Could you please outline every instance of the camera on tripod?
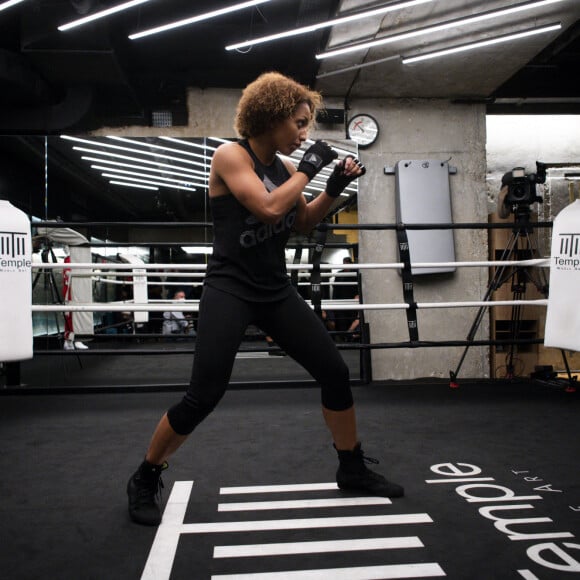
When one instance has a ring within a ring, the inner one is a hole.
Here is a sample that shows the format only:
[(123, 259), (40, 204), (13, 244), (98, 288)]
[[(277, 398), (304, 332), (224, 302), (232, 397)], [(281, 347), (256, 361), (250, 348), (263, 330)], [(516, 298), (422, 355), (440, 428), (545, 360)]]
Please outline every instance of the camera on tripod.
[(503, 199), (504, 208), (515, 213), (518, 209), (527, 208), (532, 204), (536, 202), (543, 202), (541, 196), (537, 195), (536, 185), (545, 183), (546, 179), (546, 164), (540, 162), (536, 162), (536, 173), (532, 173), (526, 174), (524, 167), (516, 167), (512, 171), (505, 174), (502, 178), (502, 188), (507, 187), (507, 191)]

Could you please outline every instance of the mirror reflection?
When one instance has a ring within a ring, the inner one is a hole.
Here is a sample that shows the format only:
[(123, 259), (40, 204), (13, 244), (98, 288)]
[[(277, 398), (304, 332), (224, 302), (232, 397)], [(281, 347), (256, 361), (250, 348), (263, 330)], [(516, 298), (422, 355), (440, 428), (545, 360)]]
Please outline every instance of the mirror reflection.
[[(195, 342), (196, 317), (207, 258), (211, 252), (212, 230), (207, 191), (208, 177), (213, 151), (227, 139), (214, 137), (179, 139), (167, 136), (141, 138), (58, 135), (54, 136), (0, 136), (0, 195), (29, 215), (33, 226), (33, 304), (40, 308), (33, 312), (35, 358), (22, 364), (23, 382), (36, 386), (119, 384), (173, 384), (187, 382)], [(265, 337), (259, 328), (249, 328), (237, 362), (233, 382), (257, 378), (262, 381), (309, 380), (309, 376)], [(339, 272), (344, 261), (357, 259), (357, 231), (330, 230), (322, 262), (336, 266), (322, 271), (322, 300), (359, 295), (358, 273), (346, 270)], [(311, 298), (310, 269), (299, 265), (312, 264), (313, 237), (295, 235), (291, 240), (286, 253), (290, 277), (306, 300)], [(335, 311), (327, 308), (322, 311), (325, 323), (338, 342), (360, 341), (361, 333), (348, 330), (359, 325), (356, 311)], [(337, 200), (326, 219), (330, 223), (356, 223), (357, 184), (356, 180)], [(354, 380), (362, 374), (359, 350), (345, 351)], [(324, 189), (326, 174), (311, 181), (304, 194), (308, 197), (316, 196)], [(331, 142), (341, 155), (358, 153), (350, 142)], [(160, 353), (171, 357), (172, 372), (168, 374), (166, 358), (160, 366)], [(290, 157), (297, 164), (310, 141)], [(178, 303), (184, 311), (165, 312), (164, 306)], [(74, 351), (75, 357), (61, 356), (65, 350)], [(64, 311), (63, 304), (75, 307), (72, 312)], [(106, 357), (106, 364), (97, 364), (98, 357)], [(126, 368), (140, 371), (127, 373)]]

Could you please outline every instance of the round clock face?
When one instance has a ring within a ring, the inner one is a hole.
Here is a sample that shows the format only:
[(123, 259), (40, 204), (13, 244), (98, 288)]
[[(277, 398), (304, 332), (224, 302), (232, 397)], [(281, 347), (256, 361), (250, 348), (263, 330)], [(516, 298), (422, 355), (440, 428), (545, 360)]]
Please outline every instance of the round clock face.
[(354, 116), (349, 120), (347, 129), (348, 137), (358, 144), (362, 148), (367, 147), (376, 141), (379, 131), (379, 127), (377, 121), (371, 116), (367, 114), (359, 114)]

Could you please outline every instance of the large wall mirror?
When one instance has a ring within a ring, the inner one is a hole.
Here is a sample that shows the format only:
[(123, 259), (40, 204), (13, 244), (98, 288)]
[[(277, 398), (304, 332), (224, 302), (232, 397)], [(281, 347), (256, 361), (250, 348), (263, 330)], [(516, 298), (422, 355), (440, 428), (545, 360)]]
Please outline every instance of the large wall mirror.
[[(123, 385), (173, 386), (188, 382), (192, 354), (195, 348), (195, 320), (207, 256), (211, 252), (212, 232), (207, 186), (212, 154), (226, 139), (214, 138), (58, 136), (0, 136), (0, 195), (27, 214), (33, 223), (33, 305), (52, 305), (68, 302), (71, 272), (77, 294), (72, 301), (96, 304), (101, 310), (73, 313), (73, 352), (64, 352), (68, 341), (66, 316), (61, 312), (34, 311), (35, 359), (21, 363), (21, 383), (29, 386), (52, 387)], [(276, 349), (270, 350), (259, 329), (249, 329), (234, 370), (233, 382), (257, 381), (261, 383), (309, 380), (308, 374)], [(346, 257), (357, 257), (357, 231), (329, 230), (328, 242), (322, 260), (338, 267), (323, 274), (323, 298), (330, 299), (338, 284), (358, 290), (358, 274), (349, 271), (339, 282), (336, 274)], [(167, 336), (164, 331), (164, 311), (133, 312), (121, 310), (120, 305), (144, 300), (159, 308), (166, 303), (173, 303), (177, 292), (184, 291), (191, 333), (181, 336)], [(354, 223), (356, 219), (357, 187), (355, 182), (338, 198), (326, 220), (332, 223)], [(313, 245), (309, 236), (294, 236), (286, 252), (288, 264), (309, 264)], [(345, 350), (355, 381), (366, 373), (360, 351)], [(294, 281), (306, 300), (310, 298), (309, 273), (297, 270)], [(99, 263), (99, 269), (65, 271), (66, 261)], [(323, 190), (326, 178), (322, 175), (310, 183), (304, 195), (314, 197)], [(357, 154), (355, 145), (347, 142), (331, 142), (341, 155)], [(336, 333), (337, 342), (351, 341), (330, 324), (329, 331)], [(110, 271), (113, 264), (131, 264), (131, 269)], [(296, 163), (303, 157), (300, 149), (290, 159)], [(143, 292), (136, 296), (137, 279)], [(156, 264), (164, 265), (158, 270), (147, 269)], [(116, 310), (106, 311), (106, 305), (113, 305)], [(357, 315), (349, 311), (340, 317)]]

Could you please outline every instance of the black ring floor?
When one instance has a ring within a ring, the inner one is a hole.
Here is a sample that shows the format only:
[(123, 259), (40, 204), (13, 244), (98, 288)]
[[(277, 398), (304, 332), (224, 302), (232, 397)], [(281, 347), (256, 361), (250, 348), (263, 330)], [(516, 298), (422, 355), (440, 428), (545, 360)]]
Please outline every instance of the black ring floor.
[[(465, 385), (455, 391), (442, 384), (380, 384), (354, 388), (360, 435), (366, 453), (382, 462), (375, 468), (406, 487), (406, 497), (385, 502), (341, 493), (333, 487), (336, 457), (321, 416), (317, 388), (233, 390), (170, 461), (170, 469), (164, 473), (164, 522), (158, 530), (134, 525), (128, 520), (125, 490), (127, 479), (140, 461), (159, 416), (180, 396), (174, 393), (7, 395), (0, 398), (0, 434), (3, 444), (0, 496), (2, 577), (9, 580), (144, 579), (306, 579), (421, 578), (545, 580), (580, 577), (580, 477), (579, 396), (543, 386), (484, 382)], [(326, 484), (321, 488), (286, 488), (304, 484)]]

